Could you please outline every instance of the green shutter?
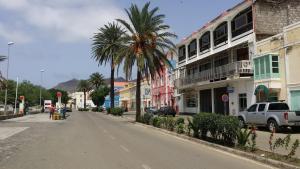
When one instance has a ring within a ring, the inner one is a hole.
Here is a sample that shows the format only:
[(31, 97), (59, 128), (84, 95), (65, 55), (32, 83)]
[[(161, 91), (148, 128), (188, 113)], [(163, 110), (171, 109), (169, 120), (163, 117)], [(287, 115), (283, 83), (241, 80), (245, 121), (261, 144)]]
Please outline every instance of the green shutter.
[(298, 91), (292, 91), (291, 94), (291, 110), (296, 111), (300, 111), (300, 90)]

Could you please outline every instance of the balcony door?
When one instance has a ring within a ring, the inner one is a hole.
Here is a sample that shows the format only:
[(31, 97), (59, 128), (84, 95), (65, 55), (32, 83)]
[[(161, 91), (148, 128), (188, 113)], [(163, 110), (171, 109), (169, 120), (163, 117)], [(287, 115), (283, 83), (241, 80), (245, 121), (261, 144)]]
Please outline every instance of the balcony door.
[(211, 89), (207, 89), (209, 90), (201, 90), (200, 93), (200, 112), (204, 112), (211, 113), (212, 111), (212, 100)]
[(229, 102), (225, 103), (225, 106), (222, 100), (222, 95), (224, 94), (228, 94), (227, 92), (227, 88), (225, 87), (222, 88), (215, 88), (214, 91), (214, 101), (215, 113), (224, 115), (228, 115), (229, 113)]

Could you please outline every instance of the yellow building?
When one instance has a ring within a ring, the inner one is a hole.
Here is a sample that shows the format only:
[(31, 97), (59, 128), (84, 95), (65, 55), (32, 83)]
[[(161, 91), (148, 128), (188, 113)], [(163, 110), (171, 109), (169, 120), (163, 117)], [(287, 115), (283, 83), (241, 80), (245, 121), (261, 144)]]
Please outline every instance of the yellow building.
[(256, 89), (255, 93), (257, 101), (262, 101), (271, 100), (269, 101), (283, 100), (287, 102), (290, 106), (292, 110), (300, 110), (300, 72), (299, 68), (300, 64), (300, 21), (284, 28), (282, 33), (261, 41), (257, 42), (256, 47), (256, 55), (253, 59), (254, 65), (254, 81)]

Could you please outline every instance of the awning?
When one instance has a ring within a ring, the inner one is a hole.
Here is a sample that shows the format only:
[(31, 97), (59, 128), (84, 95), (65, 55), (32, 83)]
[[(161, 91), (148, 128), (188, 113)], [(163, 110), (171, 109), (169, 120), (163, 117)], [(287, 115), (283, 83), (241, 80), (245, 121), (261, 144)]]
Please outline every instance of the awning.
[(268, 96), (270, 92), (269, 88), (264, 85), (258, 85), (255, 90), (255, 93), (254, 94), (256, 95), (260, 93), (261, 92), (262, 92), (266, 95)]

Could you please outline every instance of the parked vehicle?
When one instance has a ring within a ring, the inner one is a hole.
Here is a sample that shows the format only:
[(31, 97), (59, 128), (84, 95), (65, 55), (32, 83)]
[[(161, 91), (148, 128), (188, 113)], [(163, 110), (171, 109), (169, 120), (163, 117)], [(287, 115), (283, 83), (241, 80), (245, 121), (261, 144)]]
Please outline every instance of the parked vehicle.
[(296, 112), (292, 111), (289, 110), (289, 106), (285, 103), (281, 102), (265, 102), (261, 103), (257, 103), (252, 105), (245, 111), (239, 113), (238, 117), (240, 121), (240, 125), (242, 126), (251, 125), (253, 124), (257, 126), (266, 126), (271, 131), (276, 130), (274, 131), (279, 131), (281, 128), (286, 127), (299, 127), (300, 125), (300, 112)]
[(157, 114), (160, 115), (161, 115), (165, 116), (170, 115), (174, 117), (175, 117), (176, 113), (176, 111), (172, 108), (174, 107), (168, 106), (164, 107), (162, 107), (158, 110)]
[(156, 115), (158, 111), (156, 107), (146, 107), (145, 110), (145, 112), (150, 113), (155, 115), (155, 113)]

